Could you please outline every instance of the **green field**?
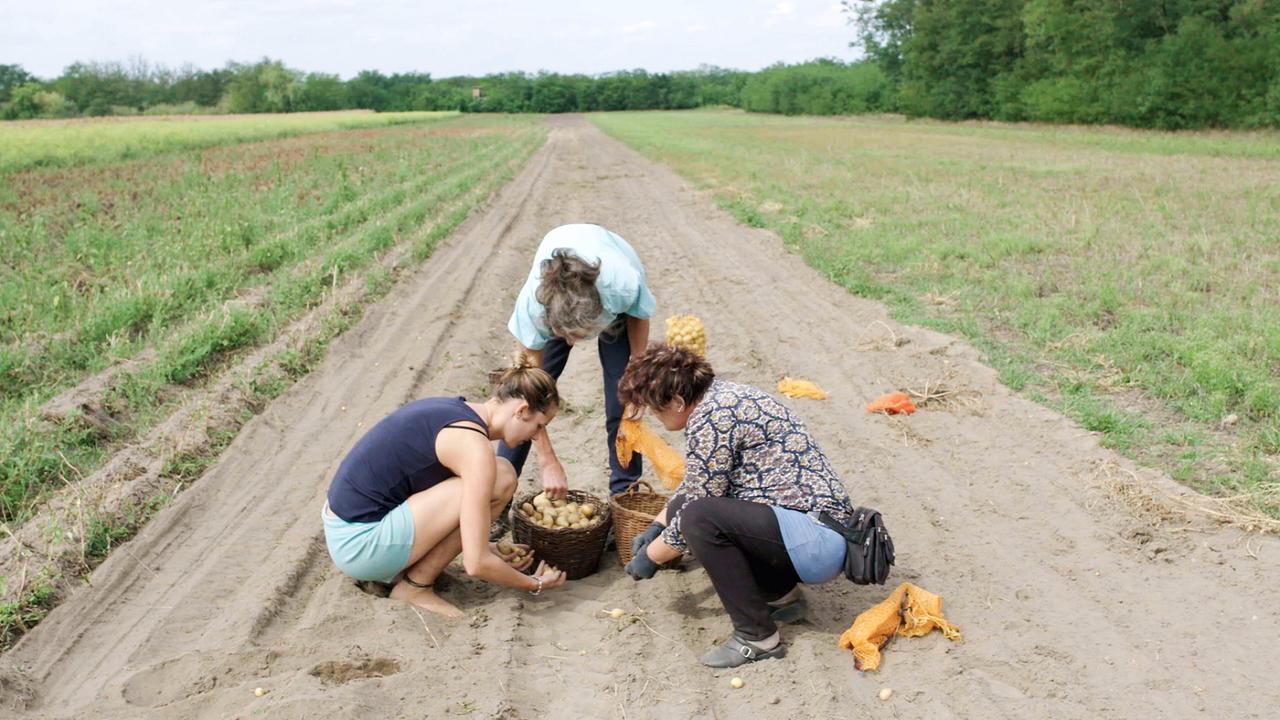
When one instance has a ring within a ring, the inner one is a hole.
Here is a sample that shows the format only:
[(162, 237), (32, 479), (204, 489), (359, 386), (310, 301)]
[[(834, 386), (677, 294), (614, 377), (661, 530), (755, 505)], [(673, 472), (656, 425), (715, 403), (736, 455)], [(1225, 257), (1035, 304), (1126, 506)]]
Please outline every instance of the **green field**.
[[(540, 116), (455, 116), (432, 122), (304, 134), (289, 138), (169, 152), (166, 143), (148, 145), (157, 155), (121, 162), (96, 161), (78, 166), (31, 169), (0, 175), (0, 483), (0, 523), (18, 523), (33, 514), (48, 491), (94, 469), (115, 448), (146, 431), (167, 414), (183, 391), (210, 379), (238, 355), (272, 340), (285, 325), (311, 308), (347, 277), (364, 277), (369, 300), (388, 287), (386, 271), (373, 261), (396, 247), (420, 260), (480, 202), (510, 178), (546, 137)], [(102, 398), (113, 432), (74, 423), (53, 424), (39, 418), (44, 402), (102, 370), (130, 358), (144, 359), (112, 381)], [(287, 132), (264, 117), (255, 128), (275, 134)], [(17, 154), (10, 136), (0, 134), (0, 151)], [(86, 124), (49, 126), (80, 136)], [(296, 130), (293, 115), (274, 119)]]
[(349, 129), (372, 128), (429, 122), (459, 115), (455, 112), (422, 112), (374, 113), (362, 111), (273, 115), (140, 117), (99, 120), (0, 122), (0, 174), (35, 167), (75, 165), (92, 162), (106, 162), (145, 157), (167, 152), (256, 140), (279, 138), (309, 133)]
[(1209, 493), (1254, 493), (1272, 513), (1280, 465), (1280, 135), (1273, 133), (1162, 133), (1103, 128), (913, 122), (892, 118), (821, 119), (750, 115), (728, 110), (670, 113), (615, 113), (590, 116), (600, 128), (714, 193), (719, 202), (743, 222), (775, 231), (801, 256), (853, 293), (885, 301), (898, 319), (964, 335), (985, 352), (1007, 385), (1066, 412), (1110, 445)]

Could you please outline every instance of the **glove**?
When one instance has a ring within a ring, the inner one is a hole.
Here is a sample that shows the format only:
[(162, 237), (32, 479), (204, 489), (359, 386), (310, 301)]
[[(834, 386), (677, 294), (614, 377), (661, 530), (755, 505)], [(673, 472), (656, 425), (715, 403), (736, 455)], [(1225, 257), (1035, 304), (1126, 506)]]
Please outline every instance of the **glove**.
[(646, 529), (632, 540), (631, 549), (633, 555), (639, 555), (643, 554), (644, 548), (661, 534), (665, 530), (665, 526), (655, 521), (650, 524)]
[(644, 548), (643, 546), (640, 552), (636, 553), (632, 560), (625, 566), (625, 570), (634, 580), (638, 581), (652, 578), (659, 569), (659, 565), (649, 558), (647, 552), (647, 542)]

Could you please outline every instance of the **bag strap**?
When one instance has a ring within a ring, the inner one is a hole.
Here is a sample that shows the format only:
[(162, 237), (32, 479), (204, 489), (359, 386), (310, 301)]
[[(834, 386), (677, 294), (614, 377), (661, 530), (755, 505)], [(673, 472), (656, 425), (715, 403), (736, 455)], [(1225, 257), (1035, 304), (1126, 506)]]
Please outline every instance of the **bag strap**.
[(865, 538), (866, 531), (848, 527), (840, 523), (826, 511), (824, 510), (819, 513), (819, 520), (842, 536), (849, 542), (856, 544), (862, 544)]

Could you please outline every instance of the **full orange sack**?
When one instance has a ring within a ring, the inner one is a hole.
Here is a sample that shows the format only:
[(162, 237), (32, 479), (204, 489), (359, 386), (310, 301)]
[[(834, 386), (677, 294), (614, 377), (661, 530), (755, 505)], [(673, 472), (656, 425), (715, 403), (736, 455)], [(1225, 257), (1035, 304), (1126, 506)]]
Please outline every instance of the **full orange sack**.
[(685, 468), (683, 456), (671, 447), (666, 442), (639, 419), (628, 419), (624, 416), (620, 424), (615, 443), (617, 457), (622, 466), (626, 467), (631, 462), (632, 452), (639, 452), (653, 464), (658, 480), (668, 489), (675, 489), (683, 479)]
[(887, 414), (910, 414), (915, 412), (916, 408), (907, 394), (903, 392), (893, 392), (881, 396), (867, 404), (866, 408), (869, 413), (883, 412)]
[(852, 650), (855, 660), (855, 667), (860, 670), (876, 670), (880, 664), (881, 648), (895, 635), (910, 637), (922, 636), (937, 627), (949, 640), (962, 640), (959, 628), (949, 623), (941, 613), (942, 597), (905, 582), (897, 587), (885, 600), (860, 614), (839, 639), (839, 647)]

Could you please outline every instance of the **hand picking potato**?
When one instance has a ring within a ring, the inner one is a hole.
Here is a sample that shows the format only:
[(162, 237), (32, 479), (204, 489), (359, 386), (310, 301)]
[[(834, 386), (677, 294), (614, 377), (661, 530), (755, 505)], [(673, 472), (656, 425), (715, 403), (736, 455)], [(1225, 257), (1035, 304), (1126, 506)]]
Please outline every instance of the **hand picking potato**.
[(524, 570), (533, 560), (532, 553), (527, 546), (510, 543), (505, 540), (500, 540), (492, 545), (494, 551), (509, 565), (518, 570)]

